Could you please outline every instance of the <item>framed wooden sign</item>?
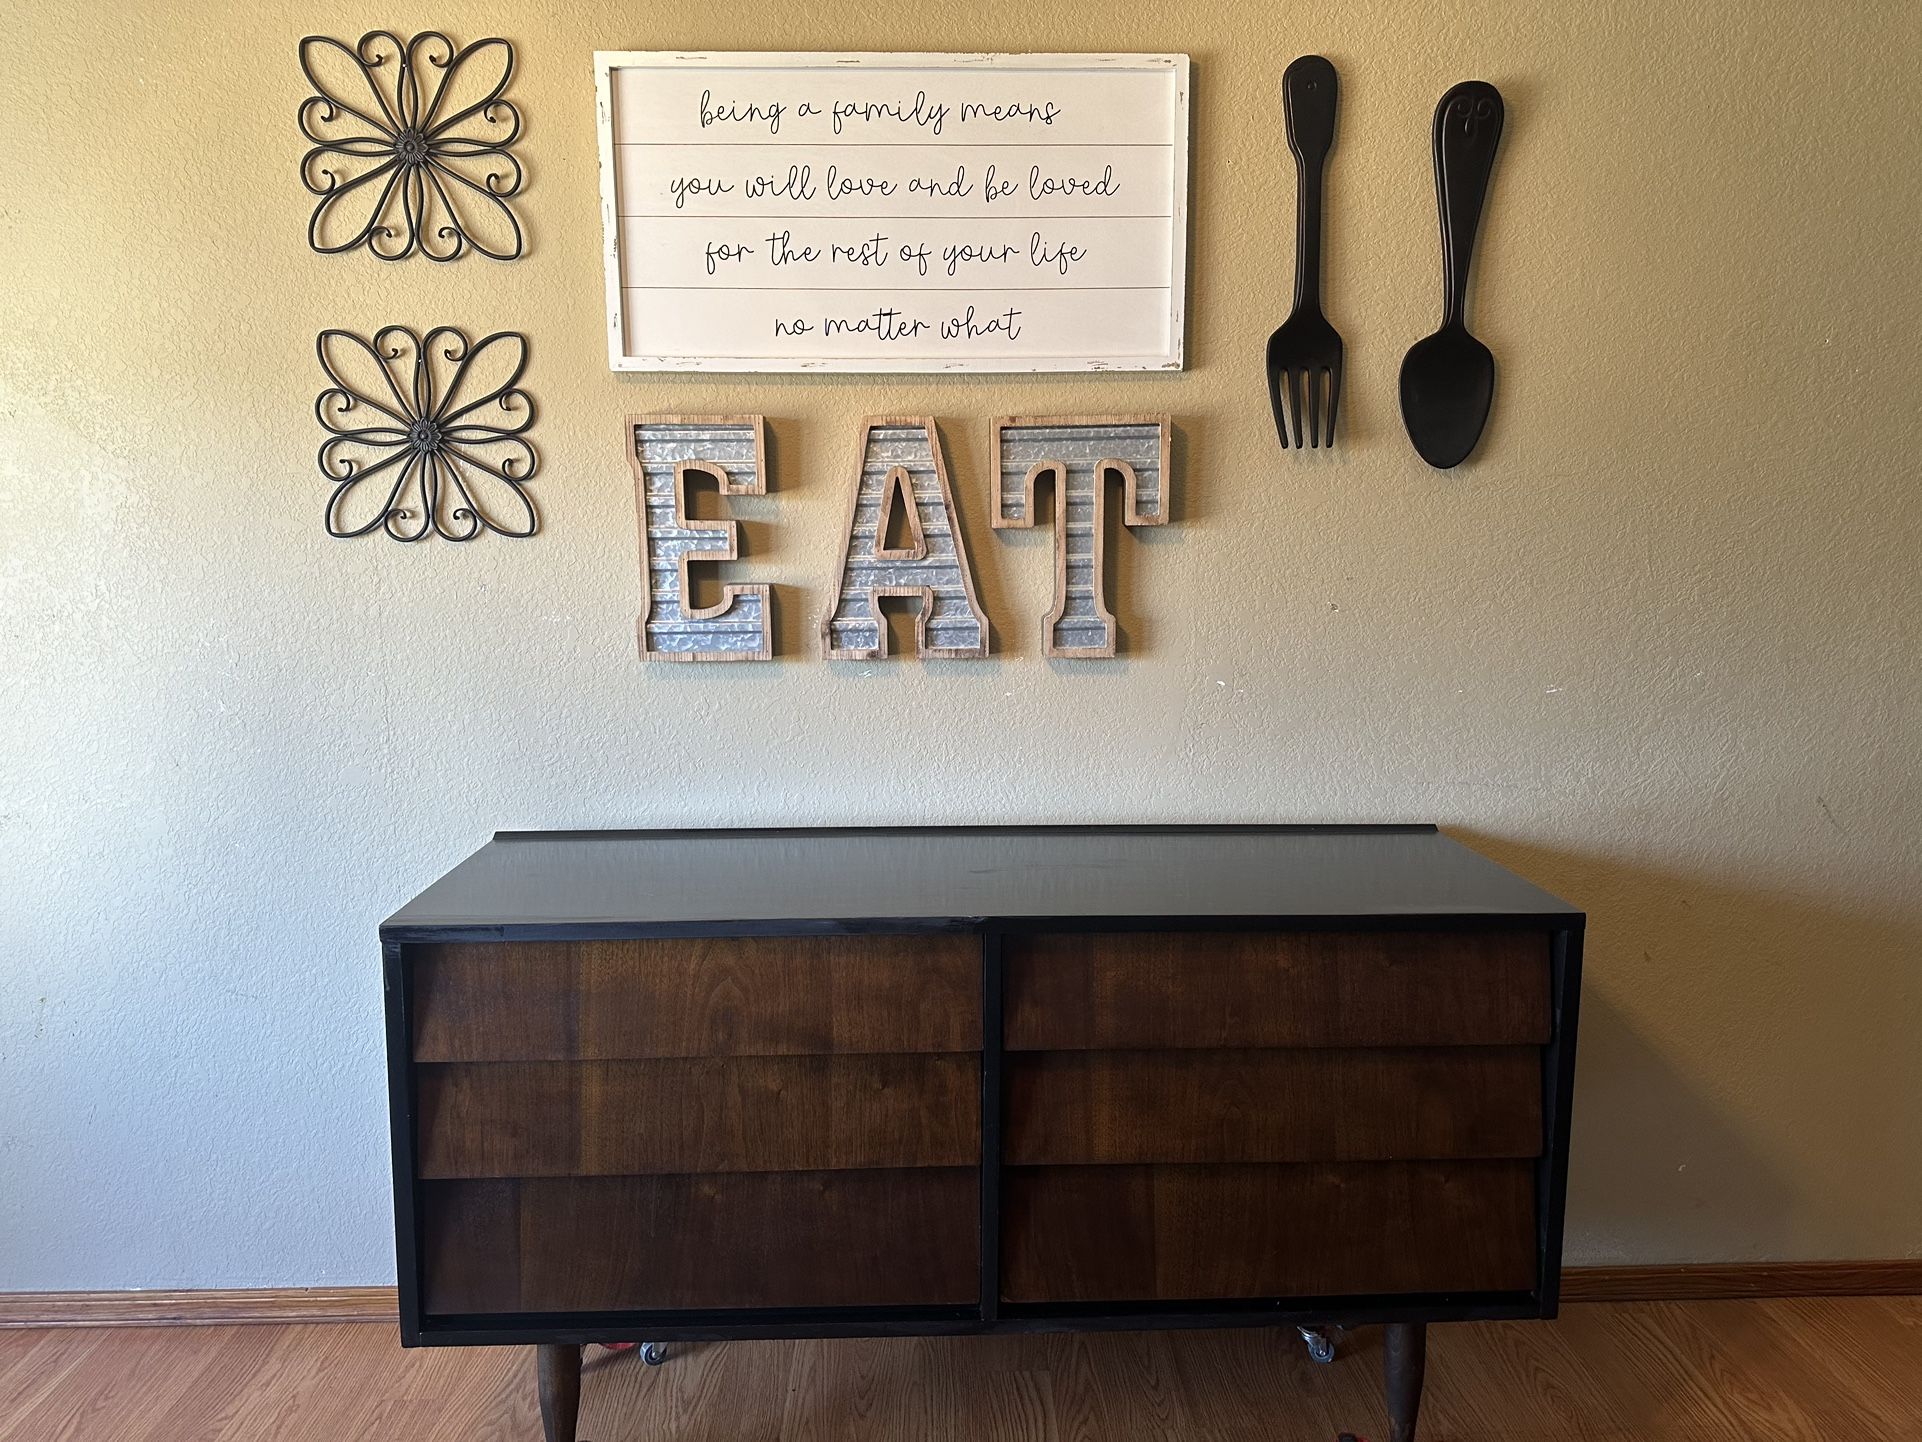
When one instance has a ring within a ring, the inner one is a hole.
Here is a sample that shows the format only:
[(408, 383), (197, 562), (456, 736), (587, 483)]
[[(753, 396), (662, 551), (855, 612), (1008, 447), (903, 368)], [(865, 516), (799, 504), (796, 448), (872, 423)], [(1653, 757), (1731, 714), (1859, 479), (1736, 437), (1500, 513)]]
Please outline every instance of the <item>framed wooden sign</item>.
[(1183, 358), (1189, 76), (1187, 56), (597, 52), (596, 60), (610, 365), (616, 370), (919, 372), (1180, 369)]

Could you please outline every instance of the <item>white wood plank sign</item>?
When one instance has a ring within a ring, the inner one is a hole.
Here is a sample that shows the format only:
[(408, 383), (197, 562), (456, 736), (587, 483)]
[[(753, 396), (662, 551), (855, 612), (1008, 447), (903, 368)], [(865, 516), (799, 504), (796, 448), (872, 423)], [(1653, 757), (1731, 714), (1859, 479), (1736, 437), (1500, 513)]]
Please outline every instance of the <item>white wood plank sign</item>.
[(1150, 370), (1182, 367), (1188, 141), (1188, 57), (1180, 55), (1032, 55), (599, 52), (596, 56), (610, 361), (615, 370), (835, 371), (862, 372)]

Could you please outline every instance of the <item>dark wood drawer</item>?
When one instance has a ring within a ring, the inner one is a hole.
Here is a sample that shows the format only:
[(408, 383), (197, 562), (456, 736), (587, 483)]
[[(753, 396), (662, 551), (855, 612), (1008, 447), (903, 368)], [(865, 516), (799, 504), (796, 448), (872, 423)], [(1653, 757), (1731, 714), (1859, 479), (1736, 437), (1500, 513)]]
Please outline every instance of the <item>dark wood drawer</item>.
[(1375, 932), (1065, 934), (1010, 938), (1005, 948), (1005, 1046), (1018, 1050), (1321, 1047), (1387, 1047), (1541, 1045), (1549, 1038), (1548, 939), (1546, 932)]
[(425, 1182), (421, 1187), (425, 1311), (436, 1314), (964, 1304), (979, 1297), (978, 1178), (972, 1168), (914, 1170)]
[(980, 1049), (980, 967), (978, 939), (949, 935), (683, 939), (426, 945), (416, 948), (413, 1054), (421, 1062), (601, 1060), (675, 1057), (950, 1052)]
[(1543, 1150), (1541, 1053), (1535, 1047), (1452, 1047), (1407, 1049), (1181, 1050), (1019, 1052), (1007, 1056), (1004, 1158), (1011, 1165), (1111, 1163), (1200, 1163), (1529, 1158)]
[(979, 1156), (979, 1054), (770, 1056), (594, 1062), (424, 1064), (419, 1071), (419, 1175), (430, 1178), (590, 1176), (975, 1165)]
[(1004, 1173), (1002, 1295), (1010, 1302), (1099, 1302), (1311, 1297), (1455, 1291), (1526, 1291), (1535, 1285), (1535, 1166), (1528, 1161), (1449, 1161), (1248, 1166), (1119, 1166), (1011, 1168)]

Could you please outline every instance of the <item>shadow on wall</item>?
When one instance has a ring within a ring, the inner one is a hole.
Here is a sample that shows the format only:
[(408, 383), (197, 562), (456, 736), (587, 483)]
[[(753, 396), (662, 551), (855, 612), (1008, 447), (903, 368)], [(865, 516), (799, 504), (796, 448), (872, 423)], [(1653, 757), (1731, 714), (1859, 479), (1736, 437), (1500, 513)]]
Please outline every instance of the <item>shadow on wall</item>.
[(1716, 1104), (1621, 1012), (1597, 983), (1593, 940), (1585, 948), (1585, 976), (1571, 1161), (1566, 1259), (1570, 1266), (1752, 1260), (1781, 1254), (1779, 1239), (1789, 1229), (1793, 1192), (1743, 1136), (1741, 1120)]
[(1749, 889), (1626, 865), (1602, 856), (1548, 850), (1451, 827), (1456, 838), (1578, 905), (1589, 913), (1570, 1175), (1567, 1260), (1571, 1265), (1896, 1257), (1917, 1253), (1922, 1169), (1910, 1131), (1922, 1077), (1910, 967), (1922, 952), (1922, 926), (1771, 890)]

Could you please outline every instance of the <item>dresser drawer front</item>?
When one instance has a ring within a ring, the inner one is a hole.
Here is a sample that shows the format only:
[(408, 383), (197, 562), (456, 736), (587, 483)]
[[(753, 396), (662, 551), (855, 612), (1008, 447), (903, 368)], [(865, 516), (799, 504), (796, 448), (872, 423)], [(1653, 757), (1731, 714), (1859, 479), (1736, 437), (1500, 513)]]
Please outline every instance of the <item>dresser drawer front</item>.
[(1004, 1173), (1003, 1298), (1014, 1303), (1190, 1301), (1473, 1291), (1527, 1291), (1535, 1285), (1535, 1167), (1525, 1160), (1246, 1166), (1121, 1166), (1010, 1168)]
[(422, 1065), (419, 1074), (419, 1174), (426, 1178), (543, 1177), (973, 1166), (979, 1159), (979, 1054), (908, 1055), (730, 1057), (633, 1061), (444, 1064)]
[(596, 1060), (729, 1056), (944, 1052), (980, 1049), (980, 952), (978, 939), (955, 934), (476, 943), (419, 946), (415, 961), (413, 1055), (421, 1062)]
[(1453, 1048), (1018, 1052), (1007, 1055), (1004, 1158), (1009, 1165), (1351, 1161), (1536, 1157), (1543, 1148), (1540, 1051), (1532, 1047), (1457, 1047)]
[(1542, 1045), (1549, 1038), (1548, 939), (1546, 932), (1374, 932), (1237, 932), (1074, 934), (1009, 938), (1005, 950), (1005, 1046), (1015, 1050), (1115, 1050), (1171, 1048), (1392, 1047)]
[(434, 1315), (968, 1304), (979, 1296), (978, 1180), (973, 1168), (913, 1170), (423, 1182), (423, 1310)]

